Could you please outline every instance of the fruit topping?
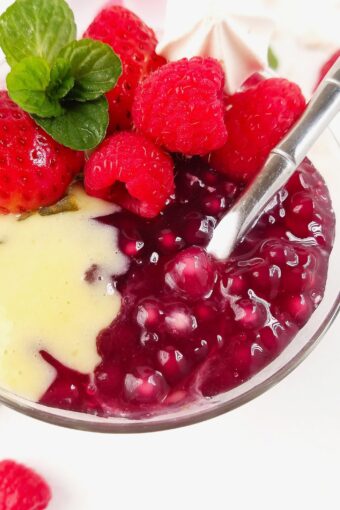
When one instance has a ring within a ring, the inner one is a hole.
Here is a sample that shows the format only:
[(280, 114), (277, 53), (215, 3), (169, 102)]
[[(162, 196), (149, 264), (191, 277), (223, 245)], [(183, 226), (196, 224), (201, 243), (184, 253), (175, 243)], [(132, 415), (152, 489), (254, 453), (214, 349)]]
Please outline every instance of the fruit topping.
[(173, 152), (178, 152), (188, 155), (203, 155), (224, 145), (227, 139), (227, 133), (223, 118), (223, 96), (224, 74), (220, 65), (215, 59), (195, 57), (189, 60), (185, 59), (167, 64), (151, 75), (139, 85), (135, 97), (133, 107), (133, 121), (138, 130), (153, 139), (156, 144), (163, 146)]
[(0, 510), (44, 510), (49, 504), (51, 497), (51, 491), (45, 480), (39, 475), (28, 467), (10, 460), (0, 461)]
[(86, 150), (95, 148), (105, 137), (109, 118), (107, 101), (103, 95), (114, 87), (121, 72), (121, 61), (110, 46), (102, 42), (91, 39), (76, 40), (77, 29), (72, 11), (65, 0), (46, 1), (42, 0), (16, 0), (0, 17), (0, 45), (11, 68), (6, 81), (10, 97), (25, 111), (33, 115), (35, 122), (39, 125), (56, 141), (74, 150)]
[(85, 187), (88, 194), (112, 201), (141, 216), (148, 218), (154, 217), (163, 209), (166, 202), (174, 189), (173, 163), (171, 157), (164, 152), (142, 135), (128, 132), (121, 132), (106, 139), (103, 143), (91, 156), (85, 167)]
[(141, 80), (166, 62), (164, 58), (157, 55), (155, 51), (157, 40), (153, 30), (146, 25), (138, 16), (123, 7), (115, 5), (110, 5), (100, 11), (83, 36), (102, 41), (111, 46), (122, 61), (123, 71), (115, 88), (107, 94), (110, 119), (109, 129), (110, 133), (118, 129), (128, 129), (132, 127), (131, 116), (131, 108), (136, 88)]
[(228, 139), (224, 146), (211, 154), (208, 160), (214, 169), (225, 174), (231, 179), (236, 181), (247, 182), (260, 170), (272, 148), (282, 139), (302, 113), (305, 107), (305, 101), (299, 88), (296, 84), (280, 78), (270, 78), (240, 92), (226, 98), (225, 122), (228, 133)]
[(31, 117), (10, 100), (7, 93), (3, 91), (0, 94), (0, 212), (5, 213), (22, 213), (53, 204), (64, 196), (69, 185), (77, 173), (81, 171), (84, 159), (83, 153), (74, 151), (63, 146), (56, 142), (39, 127), (35, 123)]

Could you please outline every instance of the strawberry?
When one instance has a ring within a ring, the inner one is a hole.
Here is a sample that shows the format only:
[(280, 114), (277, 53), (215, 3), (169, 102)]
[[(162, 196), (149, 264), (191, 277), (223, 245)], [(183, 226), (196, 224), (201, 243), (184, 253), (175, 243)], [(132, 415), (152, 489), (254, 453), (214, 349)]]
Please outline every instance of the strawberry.
[(0, 462), (0, 510), (43, 510), (47, 507), (51, 497), (51, 491), (45, 480), (32, 470), (23, 465), (17, 463), (11, 460), (4, 460)]
[(111, 46), (120, 58), (123, 66), (123, 71), (114, 89), (107, 94), (109, 105), (110, 121), (109, 134), (118, 129), (128, 129), (132, 127), (131, 116), (131, 107), (136, 87), (143, 78), (165, 63), (165, 58), (158, 56), (155, 52), (157, 41), (155, 34), (138, 16), (123, 7), (115, 5), (109, 5), (100, 12), (85, 32), (84, 37), (95, 39), (99, 40)]
[(84, 160), (83, 153), (74, 151), (63, 146), (56, 142), (39, 127), (35, 123), (32, 118), (9, 99), (7, 92), (0, 90), (0, 213), (21, 213), (34, 210), (40, 207), (50, 205), (58, 201), (65, 193), (74, 176), (81, 170)]

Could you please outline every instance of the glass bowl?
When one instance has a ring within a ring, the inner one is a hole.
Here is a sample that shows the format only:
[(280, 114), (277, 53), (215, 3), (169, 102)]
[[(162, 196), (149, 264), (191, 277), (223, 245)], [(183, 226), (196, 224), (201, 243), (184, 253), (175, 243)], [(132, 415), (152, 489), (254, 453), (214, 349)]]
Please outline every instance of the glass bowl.
[[(211, 398), (206, 398), (174, 410), (167, 410), (163, 414), (134, 419), (119, 417), (103, 418), (87, 414), (83, 414), (49, 407), (33, 402), (0, 388), (0, 401), (13, 409), (37, 419), (56, 425), (96, 432), (117, 433), (131, 433), (152, 431), (168, 429), (196, 423), (225, 413), (249, 401), (262, 393), (278, 382), (293, 370), (309, 353), (324, 335), (334, 319), (339, 309), (340, 274), (337, 263), (340, 259), (340, 232), (337, 224), (334, 248), (330, 257), (328, 274), (324, 298), (307, 323), (279, 356), (249, 380), (235, 388)], [(308, 155), (325, 180), (330, 192), (336, 217), (340, 217), (340, 146), (332, 131), (328, 129)], [(0, 62), (0, 86), (4, 88), (4, 77), (7, 71), (6, 64)]]

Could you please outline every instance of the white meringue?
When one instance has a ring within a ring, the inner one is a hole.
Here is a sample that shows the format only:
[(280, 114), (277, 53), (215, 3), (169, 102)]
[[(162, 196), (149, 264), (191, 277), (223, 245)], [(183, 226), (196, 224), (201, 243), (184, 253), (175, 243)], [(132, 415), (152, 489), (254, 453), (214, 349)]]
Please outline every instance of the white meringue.
[(245, 2), (241, 4), (233, 0), (226, 2), (222, 0), (168, 0), (164, 33), (157, 47), (157, 51), (171, 62), (185, 57), (190, 58), (194, 56), (208, 56), (213, 57), (220, 61), (224, 68), (226, 75), (225, 89), (227, 93), (233, 93), (252, 73), (264, 69), (267, 65), (267, 55), (270, 38), (274, 28), (274, 20), (262, 13), (257, 3), (255, 15), (252, 3)]

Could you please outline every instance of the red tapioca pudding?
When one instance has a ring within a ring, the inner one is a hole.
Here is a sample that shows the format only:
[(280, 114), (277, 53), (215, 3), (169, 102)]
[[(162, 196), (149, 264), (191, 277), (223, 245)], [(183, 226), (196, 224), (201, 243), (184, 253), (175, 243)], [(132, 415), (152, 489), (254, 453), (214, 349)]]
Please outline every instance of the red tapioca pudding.
[[(168, 407), (211, 396), (235, 387), (259, 371), (282, 351), (304, 325), (322, 299), (327, 275), (328, 260), (334, 236), (334, 217), (328, 192), (320, 175), (307, 159), (273, 200), (244, 241), (238, 245), (229, 259), (223, 263), (213, 260), (204, 250), (218, 221), (237, 199), (243, 188), (213, 170), (199, 158), (184, 160), (176, 160), (176, 190), (162, 214), (152, 220), (146, 220), (122, 211), (98, 219), (98, 225), (108, 225), (118, 230), (118, 246), (130, 261), (128, 271), (114, 279), (114, 286), (121, 296), (121, 309), (110, 326), (102, 330), (97, 339), (97, 347), (100, 361), (92, 375), (83, 375), (67, 368), (46, 351), (41, 354), (57, 371), (57, 377), (40, 401), (45, 404), (100, 415), (141, 415), (152, 412), (162, 413)], [(95, 264), (87, 274), (87, 285), (92, 287), (100, 276), (100, 268)]]

